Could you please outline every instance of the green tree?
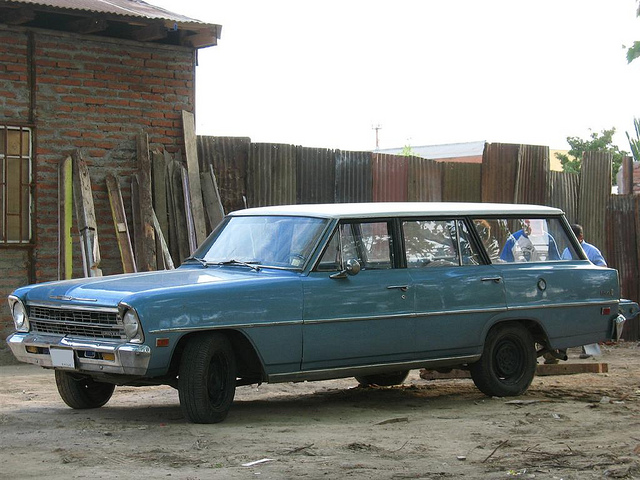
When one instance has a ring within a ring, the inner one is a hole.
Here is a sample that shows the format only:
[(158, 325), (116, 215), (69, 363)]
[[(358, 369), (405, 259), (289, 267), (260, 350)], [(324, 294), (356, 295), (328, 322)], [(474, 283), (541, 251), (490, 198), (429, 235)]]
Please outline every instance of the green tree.
[[(640, 57), (640, 41), (635, 41), (633, 45), (629, 48), (627, 50), (627, 59), (628, 63), (630, 63), (639, 57)], [(636, 12), (636, 16), (640, 17), (640, 0), (638, 3), (638, 8)]]
[(571, 148), (567, 154), (556, 153), (556, 156), (560, 161), (565, 172), (579, 173), (584, 152), (602, 152), (611, 153), (613, 157), (612, 167), (613, 179), (615, 185), (615, 176), (622, 162), (623, 157), (629, 152), (621, 151), (618, 146), (612, 144), (612, 139), (615, 132), (615, 127), (608, 130), (603, 130), (599, 133), (595, 132), (591, 132), (589, 139), (584, 140), (578, 137), (567, 137), (567, 141)]
[(630, 138), (629, 132), (626, 133), (630, 146), (635, 161), (640, 161), (640, 118), (634, 118), (635, 138)]

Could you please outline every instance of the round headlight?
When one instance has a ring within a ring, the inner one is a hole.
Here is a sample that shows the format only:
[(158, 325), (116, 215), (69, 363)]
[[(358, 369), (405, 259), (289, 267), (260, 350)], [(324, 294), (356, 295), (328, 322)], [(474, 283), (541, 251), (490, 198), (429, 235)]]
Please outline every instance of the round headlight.
[(13, 306), (12, 313), (13, 318), (15, 327), (17, 331), (28, 331), (28, 319), (24, 305), (20, 301), (16, 301)]
[(143, 339), (142, 333), (137, 315), (134, 310), (130, 308), (125, 313), (123, 319), (123, 323), (125, 334), (130, 341), (136, 343), (141, 343)]

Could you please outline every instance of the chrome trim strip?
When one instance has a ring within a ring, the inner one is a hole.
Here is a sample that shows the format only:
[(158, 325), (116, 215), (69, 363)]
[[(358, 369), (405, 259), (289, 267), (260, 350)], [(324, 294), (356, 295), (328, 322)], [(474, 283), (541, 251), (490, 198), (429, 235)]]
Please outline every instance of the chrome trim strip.
[(194, 331), (200, 331), (215, 330), (233, 328), (245, 329), (246, 328), (268, 327), (281, 326), (290, 326), (301, 325), (305, 323), (301, 320), (296, 320), (294, 321), (287, 321), (263, 323), (230, 324), (216, 325), (205, 325), (197, 327), (180, 327), (149, 330), (149, 334), (178, 332), (187, 331), (189, 332)]
[(97, 302), (98, 300), (99, 299), (85, 298), (75, 297), (64, 295), (59, 295), (55, 296), (50, 296), (48, 297), (55, 300), (74, 301), (78, 301)]
[(118, 307), (103, 307), (93, 306), (73, 305), (69, 305), (62, 303), (36, 301), (38, 302), (28, 302), (24, 305), (28, 308), (32, 306), (38, 307), (51, 308), (62, 310), (79, 310), (101, 312), (118, 313)]
[(466, 309), (389, 315), (381, 315), (362, 317), (343, 317), (303, 320), (262, 323), (229, 324), (219, 325), (203, 326), (196, 328), (190, 327), (168, 328), (164, 329), (150, 330), (150, 333), (162, 333), (201, 330), (207, 330), (233, 328), (247, 328), (270, 327), (274, 326), (311, 325), (330, 323), (352, 322), (419, 318), (439, 316), (464, 315), (482, 313), (498, 313), (512, 311), (553, 308), (561, 308), (591, 306), (608, 306), (619, 303), (616, 301), (604, 301), (602, 302), (583, 302), (556, 304), (550, 304), (526, 306), (485, 308), (481, 309)]
[(434, 368), (472, 363), (478, 360), (481, 355), (468, 355), (457, 357), (447, 357), (441, 358), (400, 362), (351, 367), (342, 367), (284, 373), (268, 375), (268, 383), (279, 383), (292, 381), (311, 380), (331, 379), (335, 378), (356, 376), (374, 372), (378, 373), (402, 370), (409, 370), (421, 368)]
[(616, 305), (620, 304), (618, 300), (606, 300), (608, 301), (588, 302), (572, 302), (562, 303), (548, 304), (538, 305), (516, 306), (511, 306), (507, 308), (509, 311), (516, 310), (531, 310), (535, 309), (556, 308), (584, 307), (594, 307), (611, 306), (612, 304)]

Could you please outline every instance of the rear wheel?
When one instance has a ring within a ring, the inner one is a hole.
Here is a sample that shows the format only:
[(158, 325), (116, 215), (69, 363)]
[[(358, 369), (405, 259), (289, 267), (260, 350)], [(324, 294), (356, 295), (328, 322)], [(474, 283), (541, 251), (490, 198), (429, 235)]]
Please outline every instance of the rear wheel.
[(55, 377), (58, 391), (63, 401), (70, 407), (76, 409), (85, 409), (98, 408), (106, 404), (110, 399), (115, 389), (115, 385), (107, 383), (97, 382), (90, 377), (59, 370), (55, 370)]
[(471, 376), (478, 389), (489, 396), (516, 396), (525, 392), (531, 383), (535, 374), (536, 366), (536, 354), (534, 341), (529, 331), (523, 326), (516, 324), (512, 324), (504, 326), (495, 326), (486, 337), (483, 353), (479, 361), (470, 365)]
[(178, 389), (181, 408), (185, 417), (193, 423), (217, 423), (223, 421), (227, 415), (234, 398), (236, 385), (236, 359), (230, 343), (224, 335), (214, 333), (196, 336), (189, 340), (183, 352), (179, 370)]
[(385, 386), (390, 386), (402, 384), (409, 374), (409, 370), (405, 370), (403, 371), (393, 372), (355, 377), (358, 382), (361, 386), (368, 386), (372, 385)]

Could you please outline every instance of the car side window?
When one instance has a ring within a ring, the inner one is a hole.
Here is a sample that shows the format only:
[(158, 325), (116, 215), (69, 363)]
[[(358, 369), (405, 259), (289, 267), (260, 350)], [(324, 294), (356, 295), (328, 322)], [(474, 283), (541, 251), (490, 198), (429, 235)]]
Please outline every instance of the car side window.
[(350, 259), (357, 259), (363, 269), (391, 269), (393, 264), (392, 245), (392, 239), (387, 222), (351, 222), (340, 224), (331, 239), (316, 268), (317, 271), (338, 271), (342, 269), (346, 261)]
[(472, 243), (468, 230), (462, 221), (450, 219), (438, 219), (434, 220), (407, 220), (403, 222), (403, 229), (407, 264), (408, 268), (469, 265), (476, 265), (480, 263), (480, 258)]
[(565, 261), (578, 257), (566, 231), (559, 219), (555, 218), (508, 218), (504, 219), (474, 219), (474, 224), (492, 262), (495, 263)]

